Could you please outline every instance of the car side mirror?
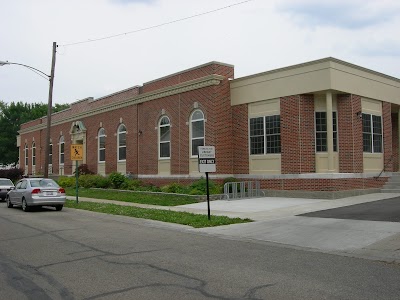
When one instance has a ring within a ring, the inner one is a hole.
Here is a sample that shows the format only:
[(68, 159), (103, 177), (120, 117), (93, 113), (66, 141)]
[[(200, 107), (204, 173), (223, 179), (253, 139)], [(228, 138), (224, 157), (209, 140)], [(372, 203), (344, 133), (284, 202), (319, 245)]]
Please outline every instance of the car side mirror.
[(15, 190), (15, 187), (10, 187), (10, 190)]

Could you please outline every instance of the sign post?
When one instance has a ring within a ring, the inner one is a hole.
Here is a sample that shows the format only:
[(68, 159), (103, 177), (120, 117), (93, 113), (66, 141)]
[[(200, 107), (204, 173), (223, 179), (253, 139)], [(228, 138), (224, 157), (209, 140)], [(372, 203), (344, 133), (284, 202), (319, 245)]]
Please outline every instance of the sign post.
[(209, 188), (209, 180), (208, 173), (211, 172), (216, 172), (215, 157), (215, 147), (213, 146), (199, 146), (198, 149), (198, 158), (199, 172), (205, 172), (206, 176), (207, 201), (208, 209), (208, 220), (210, 220), (210, 209)]
[(75, 174), (76, 180), (76, 202), (78, 205), (78, 190), (79, 186), (78, 181), (79, 176), (78, 167), (78, 162), (79, 160), (83, 160), (83, 145), (81, 144), (72, 144), (71, 147), (70, 151), (71, 155), (71, 160), (76, 162)]

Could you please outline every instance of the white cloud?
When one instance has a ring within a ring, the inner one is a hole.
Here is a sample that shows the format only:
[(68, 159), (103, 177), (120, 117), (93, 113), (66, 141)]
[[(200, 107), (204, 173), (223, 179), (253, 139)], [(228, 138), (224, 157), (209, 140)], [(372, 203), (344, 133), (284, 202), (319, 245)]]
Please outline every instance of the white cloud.
[[(310, 1), (255, 0), (237, 6), (180, 22), (100, 41), (58, 48), (57, 53), (54, 99), (55, 103), (68, 103), (91, 96), (98, 97), (111, 93), (214, 60), (235, 64), (235, 76), (239, 77), (329, 56), (335, 57), (400, 78), (400, 67), (398, 58), (397, 28), (400, 28), (399, 7), (396, 1), (366, 1), (362, 6), (360, 1), (323, 1), (332, 6), (330, 13), (323, 10), (312, 11)], [(52, 41), (56, 41), (60, 45), (104, 37), (145, 28), (183, 18), (237, 3), (241, 0), (200, 1), (190, 0), (127, 1), (109, 0), (44, 0), (32, 1), (26, 0), (12, 1), (0, 0), (3, 11), (7, 11), (0, 20), (0, 59), (27, 64), (50, 74)], [(47, 101), (48, 85), (44, 79), (20, 67), (4, 66), (0, 68), (0, 101)], [(357, 7), (367, 13), (360, 16)]]

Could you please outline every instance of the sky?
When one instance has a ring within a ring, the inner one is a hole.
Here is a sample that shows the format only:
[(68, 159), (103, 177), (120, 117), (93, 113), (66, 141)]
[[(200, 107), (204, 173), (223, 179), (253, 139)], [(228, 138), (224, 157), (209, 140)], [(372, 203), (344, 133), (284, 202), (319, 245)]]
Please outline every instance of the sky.
[[(397, 35), (400, 25), (400, 0), (247, 0), (34, 0), (0, 0), (1, 13), (0, 24), (0, 60), (28, 65), (50, 75), (53, 42), (57, 43), (53, 104), (71, 103), (89, 97), (98, 98), (212, 61), (217, 61), (234, 65), (236, 78), (327, 57), (334, 57), (400, 79), (400, 40)], [(40, 76), (21, 66), (15, 65), (0, 66), (0, 101), (6, 102), (47, 103), (49, 86), (47, 79)]]

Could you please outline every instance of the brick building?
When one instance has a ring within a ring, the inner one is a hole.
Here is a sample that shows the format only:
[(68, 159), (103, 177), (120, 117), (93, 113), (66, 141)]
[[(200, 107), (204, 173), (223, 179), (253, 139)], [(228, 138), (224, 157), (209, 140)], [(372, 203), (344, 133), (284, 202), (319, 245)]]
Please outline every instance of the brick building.
[[(70, 159), (70, 144), (82, 144), (85, 149), (83, 163), (87, 164), (90, 170), (102, 175), (117, 171), (159, 185), (173, 181), (183, 183), (188, 183), (205, 175), (198, 172), (197, 157), (197, 145), (215, 145), (216, 152), (217, 172), (210, 177), (217, 180), (232, 176), (245, 180), (259, 180), (263, 189), (275, 190), (330, 191), (362, 190), (381, 187), (392, 173), (399, 170), (399, 142), (400, 80), (389, 76), (332, 58), (319, 60), (235, 79), (233, 66), (217, 62), (212, 62), (177, 73), (97, 99), (87, 98), (71, 104), (70, 108), (52, 115), (51, 139), (50, 172), (55, 175), (71, 175), (75, 169)], [(45, 117), (22, 125), (19, 134), (20, 164), (27, 174), (43, 173), (46, 121)]]

